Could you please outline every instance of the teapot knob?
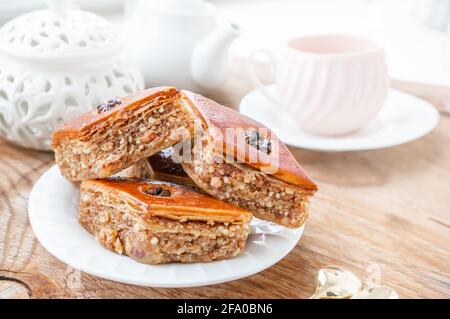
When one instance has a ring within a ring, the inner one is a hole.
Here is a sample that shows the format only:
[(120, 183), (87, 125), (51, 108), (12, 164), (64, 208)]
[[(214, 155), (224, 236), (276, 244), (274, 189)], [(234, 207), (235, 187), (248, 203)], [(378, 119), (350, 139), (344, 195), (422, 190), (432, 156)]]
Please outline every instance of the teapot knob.
[(56, 17), (61, 19), (66, 17), (68, 13), (68, 11), (71, 6), (73, 2), (73, 0), (46, 0), (47, 5), (52, 12), (53, 12)]

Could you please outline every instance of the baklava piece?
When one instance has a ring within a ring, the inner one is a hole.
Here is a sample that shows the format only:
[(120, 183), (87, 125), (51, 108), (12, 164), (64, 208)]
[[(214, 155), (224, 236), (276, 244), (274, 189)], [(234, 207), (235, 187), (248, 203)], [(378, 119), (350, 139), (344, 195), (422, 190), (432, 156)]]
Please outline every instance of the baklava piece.
[(252, 214), (240, 208), (220, 201), (208, 195), (194, 191), (190, 188), (170, 183), (149, 180), (119, 179), (109, 179), (87, 180), (81, 183), (81, 192), (79, 214), (79, 222), (88, 231), (93, 234), (102, 245), (117, 253), (126, 255), (142, 263), (155, 264), (174, 262), (206, 262), (234, 257), (242, 251), (249, 233)]
[(55, 152), (55, 158), (63, 176), (72, 181), (77, 181), (110, 176), (126, 168), (134, 163), (189, 137), (192, 124), (192, 116), (187, 108), (183, 106), (184, 100), (180, 99), (180, 92), (172, 87), (161, 87), (146, 90), (120, 99), (111, 99), (99, 105), (97, 109), (85, 114), (69, 123), (54, 133), (52, 147)]
[(201, 136), (192, 144), (193, 159), (189, 161), (183, 161), (182, 165), (185, 171), (196, 184), (205, 191), (215, 197), (233, 204), (250, 211), (258, 218), (270, 221), (292, 228), (300, 227), (306, 220), (308, 213), (309, 199), (317, 189), (316, 184), (306, 176), (304, 171), (284, 144), (265, 126), (229, 108), (223, 106), (202, 96), (183, 90), (183, 95), (190, 104), (198, 123), (200, 134), (196, 131), (195, 136)]
[(176, 154), (173, 146), (166, 149), (136, 163), (120, 173), (120, 177), (135, 178), (144, 178), (170, 182), (187, 186), (202, 191), (188, 175), (184, 170), (181, 164), (182, 158)]

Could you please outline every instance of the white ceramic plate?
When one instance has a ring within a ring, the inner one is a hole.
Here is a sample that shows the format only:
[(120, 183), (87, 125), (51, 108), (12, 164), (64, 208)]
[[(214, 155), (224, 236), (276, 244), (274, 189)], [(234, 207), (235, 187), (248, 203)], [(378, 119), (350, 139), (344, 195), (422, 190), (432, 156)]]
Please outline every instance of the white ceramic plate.
[(231, 259), (208, 263), (149, 265), (139, 263), (128, 257), (116, 254), (104, 248), (83, 228), (78, 224), (77, 217), (79, 194), (78, 185), (67, 181), (61, 176), (58, 168), (53, 166), (39, 178), (32, 190), (29, 200), (29, 217), (31, 225), (36, 236), (41, 243), (52, 255), (73, 267), (94, 275), (108, 279), (125, 283), (157, 287), (190, 287), (214, 284), (239, 279), (259, 272), (271, 266), (283, 258), (295, 247), (303, 232), (303, 227), (298, 229), (287, 229), (272, 223), (264, 222), (254, 218), (252, 222), (252, 229), (254, 233), (250, 235), (243, 253), (237, 257)]
[[(289, 114), (285, 113), (280, 107), (272, 104), (261, 94), (255, 90), (246, 95), (242, 100), (240, 106), (240, 112), (264, 124), (273, 130), (284, 143), (306, 149), (322, 151), (352, 151), (376, 149), (390, 147), (415, 140), (429, 133), (437, 124), (439, 117), (437, 110), (428, 102), (400, 91), (390, 89), (385, 105), (376, 118), (365, 127), (354, 133), (341, 136), (332, 137), (310, 134), (301, 129)], [(269, 86), (269, 90), (274, 90), (274, 86)]]

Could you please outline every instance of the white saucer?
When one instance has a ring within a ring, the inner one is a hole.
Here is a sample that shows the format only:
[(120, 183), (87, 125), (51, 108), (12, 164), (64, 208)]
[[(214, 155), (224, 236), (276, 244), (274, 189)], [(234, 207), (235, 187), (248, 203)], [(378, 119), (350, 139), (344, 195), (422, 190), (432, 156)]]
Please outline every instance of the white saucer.
[(79, 225), (77, 218), (79, 195), (79, 186), (69, 182), (62, 177), (57, 167), (53, 166), (39, 178), (32, 190), (29, 200), (29, 217), (31, 225), (36, 236), (43, 246), (55, 257), (75, 268), (100, 277), (125, 283), (157, 287), (190, 287), (214, 284), (239, 279), (259, 272), (273, 265), (287, 255), (297, 244), (303, 232), (303, 227), (296, 229), (288, 229), (272, 223), (264, 222), (254, 218), (252, 222), (252, 228), (253, 234), (249, 236), (245, 249), (241, 255), (231, 259), (208, 263), (149, 265), (139, 263), (126, 256), (119, 255), (110, 251), (98, 244), (92, 235)]
[[(285, 113), (282, 109), (268, 101), (262, 94), (255, 90), (246, 95), (242, 100), (240, 106), (240, 112), (264, 124), (273, 130), (284, 143), (301, 148), (322, 151), (352, 151), (385, 148), (409, 142), (419, 138), (430, 132), (437, 124), (439, 117), (437, 110), (430, 104), (423, 100), (400, 91), (390, 89), (385, 105), (376, 118), (365, 127), (354, 133), (346, 135), (333, 137), (310, 134), (301, 129), (289, 114)], [(274, 90), (274, 86), (270, 85), (267, 89)]]

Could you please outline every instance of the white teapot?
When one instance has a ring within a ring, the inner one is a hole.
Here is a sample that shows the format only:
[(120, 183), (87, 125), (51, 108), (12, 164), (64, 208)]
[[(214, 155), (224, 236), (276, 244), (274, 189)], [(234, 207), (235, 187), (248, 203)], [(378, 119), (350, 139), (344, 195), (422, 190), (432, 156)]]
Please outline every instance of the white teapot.
[(129, 19), (126, 35), (128, 52), (137, 63), (144, 75), (146, 87), (161, 85), (172, 85), (182, 89), (187, 89), (202, 92), (220, 87), (225, 81), (229, 64), (229, 48), (231, 44), (240, 34), (239, 28), (234, 24), (219, 26), (216, 15), (216, 6), (203, 0), (154, 0), (152, 1), (139, 1)]
[(143, 78), (138, 68), (130, 61), (123, 57), (124, 42), (118, 30), (105, 19), (89, 12), (73, 8), (71, 0), (47, 0), (49, 8), (28, 13), (13, 19), (0, 28), (0, 136), (16, 143), (22, 146), (42, 150), (50, 150), (53, 131), (69, 120), (94, 108), (99, 104), (109, 98), (127, 95), (143, 88)]

